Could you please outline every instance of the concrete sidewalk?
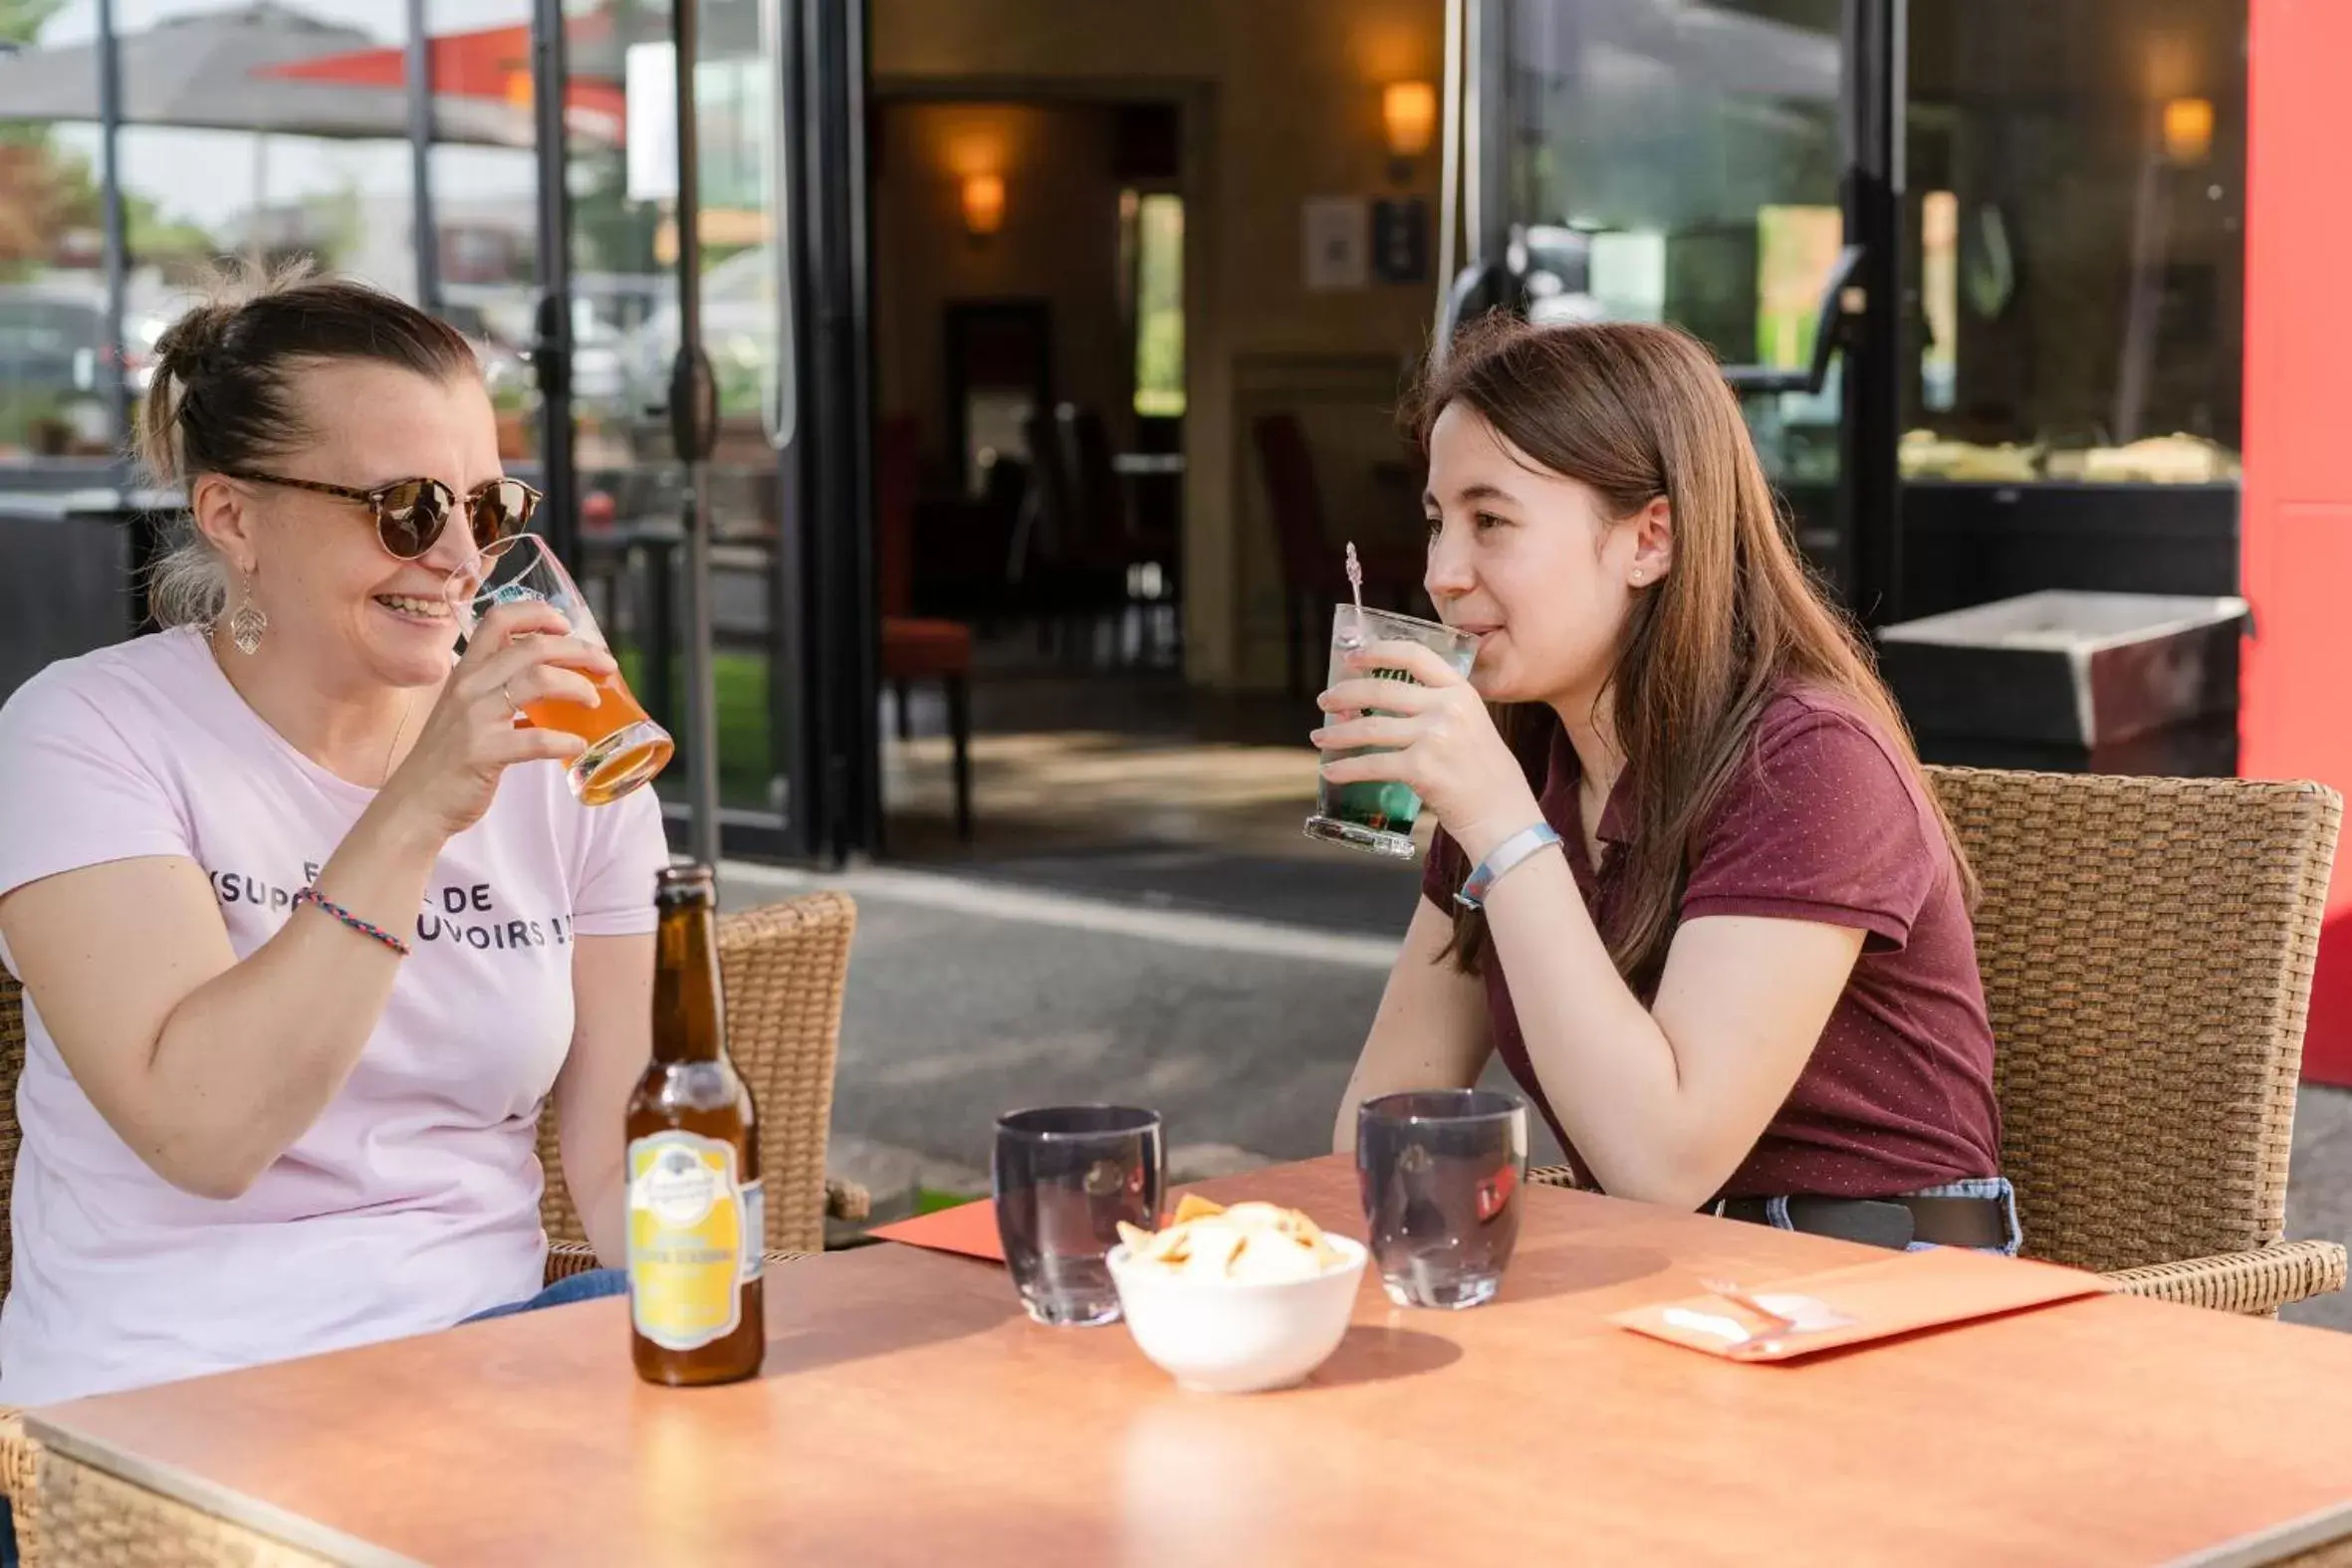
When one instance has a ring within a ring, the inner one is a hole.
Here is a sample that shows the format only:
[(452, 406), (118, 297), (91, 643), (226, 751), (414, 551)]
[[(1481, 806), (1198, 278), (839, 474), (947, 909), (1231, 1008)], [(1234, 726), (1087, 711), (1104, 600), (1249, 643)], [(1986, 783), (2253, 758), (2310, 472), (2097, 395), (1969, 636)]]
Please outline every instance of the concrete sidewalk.
[(984, 1190), (995, 1115), (1026, 1104), (1099, 1100), (1142, 1101), (1166, 1115), (1173, 1165), (1189, 1175), (1328, 1152), (1331, 1118), (1396, 949), (1392, 940), (1122, 905), (927, 873), (875, 869), (827, 879), (730, 864), (722, 880), (728, 903), (760, 902), (817, 885), (836, 887), (858, 900), (859, 913), (835, 1093), (832, 1169), (871, 1188), (880, 1202), (910, 1185)]
[[(722, 896), (732, 905), (766, 902), (817, 886), (835, 887), (857, 899), (860, 913), (843, 1027), (829, 1166), (868, 1187), (881, 1205), (902, 1204), (915, 1187), (984, 1192), (994, 1116), (1017, 1105), (1104, 1099), (1148, 1103), (1166, 1115), (1175, 1173), (1192, 1178), (1327, 1152), (1332, 1115), (1395, 954), (1395, 939), (1030, 889), (1001, 881), (886, 868), (829, 877), (731, 863), (722, 872)], [(2352, 1241), (2352, 1091), (2307, 1089), (2299, 1106), (2286, 1233)], [(2352, 1296), (2338, 1295), (2289, 1310), (2290, 1320), (2352, 1329)], [(1392, 930), (1402, 933), (1417, 892), (1409, 879), (1396, 884)], [(1548, 1138), (1539, 1137), (1537, 1160), (1557, 1158)]]
[[(2292, 1238), (2316, 1237), (2352, 1245), (2352, 1091), (2306, 1086), (2299, 1098), (2290, 1171), (2285, 1232)], [(2352, 1330), (2352, 1293), (2341, 1292), (2288, 1308), (2282, 1315), (2288, 1321)]]

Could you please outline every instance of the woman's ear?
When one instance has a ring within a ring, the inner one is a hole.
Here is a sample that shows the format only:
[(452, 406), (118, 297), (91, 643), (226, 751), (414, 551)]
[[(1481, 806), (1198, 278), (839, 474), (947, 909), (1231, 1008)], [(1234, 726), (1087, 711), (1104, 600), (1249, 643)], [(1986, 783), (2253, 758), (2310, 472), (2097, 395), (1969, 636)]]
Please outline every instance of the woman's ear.
[(1634, 531), (1634, 548), (1628, 575), (1631, 586), (1640, 587), (1662, 579), (1672, 569), (1674, 540), (1671, 504), (1665, 496), (1654, 498), (1623, 524)]
[(191, 486), (190, 509), (196, 528), (213, 546), (239, 577), (250, 576), (257, 568), (257, 543), (254, 537), (254, 518), (242, 487), (219, 474), (201, 474)]

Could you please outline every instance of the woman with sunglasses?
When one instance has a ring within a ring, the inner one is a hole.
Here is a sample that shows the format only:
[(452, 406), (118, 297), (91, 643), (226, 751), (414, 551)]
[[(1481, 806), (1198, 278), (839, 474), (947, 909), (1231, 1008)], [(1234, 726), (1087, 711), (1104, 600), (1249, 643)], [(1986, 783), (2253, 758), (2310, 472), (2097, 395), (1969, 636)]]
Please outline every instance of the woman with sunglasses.
[[(651, 791), (593, 810), (576, 803), (562, 775), (580, 740), (515, 722), (525, 702), (588, 701), (613, 660), (545, 605), (501, 606), (458, 657), (446, 582), (485, 545), (528, 524), (537, 493), (502, 474), (491, 405), (469, 345), (446, 325), (365, 286), (298, 276), (245, 285), (192, 310), (164, 335), (142, 417), (143, 457), (187, 498), (186, 532), (152, 580), (160, 631), (50, 667), (0, 709), (0, 956), (26, 986), (27, 1060), (20, 1083), (12, 1287), (0, 1312), (0, 1403), (43, 1403), (439, 1328), (538, 1296), (544, 1263), (535, 1120), (552, 1093), (569, 1185), (601, 1260), (621, 1260), (624, 1102), (649, 1053), (654, 877), (667, 852)], [(573, 1293), (613, 1293), (607, 1272), (565, 1282)]]

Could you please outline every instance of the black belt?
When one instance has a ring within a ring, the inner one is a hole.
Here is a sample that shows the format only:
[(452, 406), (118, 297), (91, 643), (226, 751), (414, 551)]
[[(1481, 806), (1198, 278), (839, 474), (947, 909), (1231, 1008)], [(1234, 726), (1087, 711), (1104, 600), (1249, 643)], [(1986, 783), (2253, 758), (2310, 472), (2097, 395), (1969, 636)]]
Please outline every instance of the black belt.
[[(1795, 1230), (1899, 1250), (1913, 1241), (1955, 1246), (2002, 1248), (2008, 1243), (2007, 1211), (2000, 1199), (1960, 1197), (1902, 1197), (1879, 1200), (1857, 1200), (1798, 1195), (1785, 1199), (1789, 1226)], [(1726, 1218), (1754, 1224), (1770, 1224), (1765, 1197), (1724, 1199), (1715, 1212)]]

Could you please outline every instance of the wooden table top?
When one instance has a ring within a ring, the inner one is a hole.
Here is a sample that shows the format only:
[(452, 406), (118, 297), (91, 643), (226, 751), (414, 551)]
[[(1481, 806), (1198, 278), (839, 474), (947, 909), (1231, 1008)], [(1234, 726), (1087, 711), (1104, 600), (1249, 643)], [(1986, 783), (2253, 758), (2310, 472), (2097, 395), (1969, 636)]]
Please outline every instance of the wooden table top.
[[(1457, 1315), (1392, 1309), (1369, 1276), (1348, 1341), (1304, 1389), (1244, 1399), (1184, 1394), (1137, 1353), (1124, 1329), (1051, 1330), (1027, 1322), (997, 1266), (889, 1244), (772, 1269), (766, 1375), (725, 1389), (664, 1392), (631, 1375), (623, 1301), (598, 1301), (337, 1354), (49, 1408), (31, 1418), (35, 1437), (78, 1459), (346, 1563), (528, 1564), (1207, 1564), (1521, 1562), (2061, 1564), (2265, 1562), (2352, 1530), (2352, 1337), (2106, 1295), (1786, 1366), (1741, 1366), (1642, 1338), (1601, 1321), (1604, 1312), (1689, 1291), (1717, 1272), (1753, 1284), (1880, 1254), (1829, 1240), (1548, 1189), (1531, 1189), (1518, 1257), (1497, 1303)], [(1202, 1185), (1213, 1197), (1269, 1196), (1359, 1235), (1352, 1171), (1328, 1160)]]

